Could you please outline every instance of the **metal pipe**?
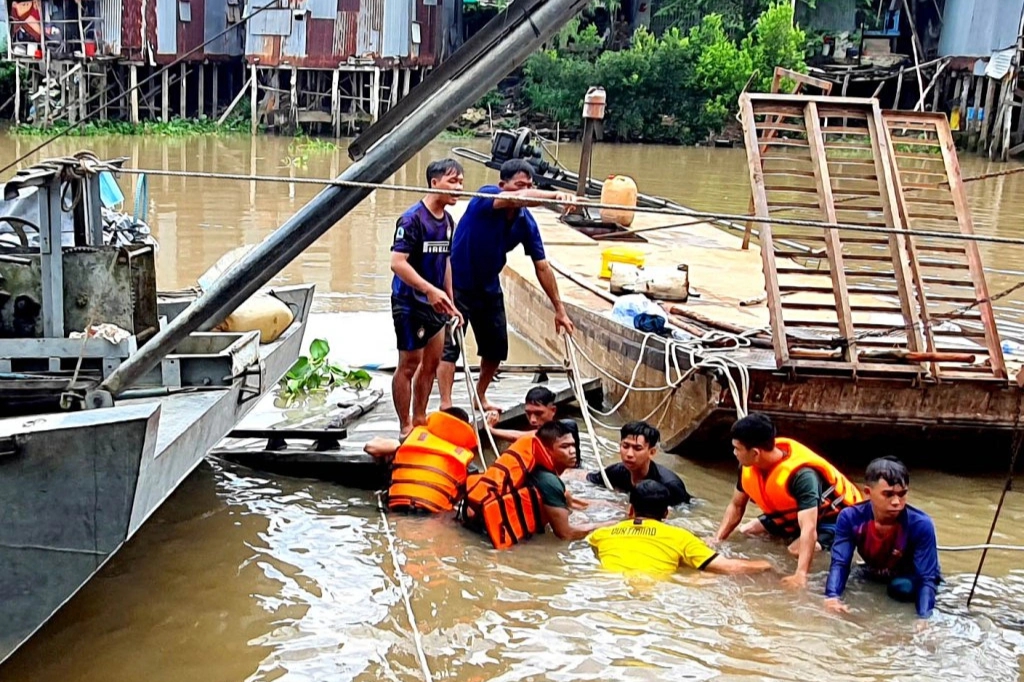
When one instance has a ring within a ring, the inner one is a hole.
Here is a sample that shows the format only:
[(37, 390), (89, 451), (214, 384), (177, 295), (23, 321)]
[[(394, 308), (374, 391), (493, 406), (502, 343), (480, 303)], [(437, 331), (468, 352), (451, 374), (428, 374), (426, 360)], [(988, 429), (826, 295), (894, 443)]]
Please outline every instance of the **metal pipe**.
[[(122, 363), (99, 387), (115, 396), (140, 378), (191, 333), (208, 320), (223, 318), (270, 280), (304, 250), (346, 215), (370, 193), (369, 189), (332, 187), (325, 189), (218, 279), (214, 285), (132, 356)], [(444, 130), (449, 123), (537, 49), (585, 6), (588, 0), (547, 0), (526, 13), (512, 19), (518, 21), (512, 30), (457, 77), (443, 84), (432, 98), (412, 113), (340, 175), (338, 179), (380, 183), (401, 168), (412, 156)]]

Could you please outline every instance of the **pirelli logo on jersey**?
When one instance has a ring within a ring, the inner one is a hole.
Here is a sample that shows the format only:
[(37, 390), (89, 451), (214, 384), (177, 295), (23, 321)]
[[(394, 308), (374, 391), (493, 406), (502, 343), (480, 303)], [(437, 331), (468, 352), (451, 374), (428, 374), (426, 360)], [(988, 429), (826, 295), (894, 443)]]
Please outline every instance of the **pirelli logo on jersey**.
[(450, 248), (450, 242), (446, 240), (441, 241), (423, 241), (423, 254), (444, 254), (449, 252)]

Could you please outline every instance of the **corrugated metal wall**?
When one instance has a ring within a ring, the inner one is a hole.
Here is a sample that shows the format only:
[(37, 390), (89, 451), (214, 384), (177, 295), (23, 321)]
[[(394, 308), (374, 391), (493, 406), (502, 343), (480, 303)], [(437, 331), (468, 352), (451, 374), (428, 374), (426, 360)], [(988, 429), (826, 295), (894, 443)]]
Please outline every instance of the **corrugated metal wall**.
[(242, 41), (243, 31), (241, 23), (236, 28), (215, 39), (213, 38), (228, 28), (228, 19), (229, 5), (235, 8), (238, 17), (242, 17), (242, 10), (239, 0), (204, 0), (203, 25), (203, 42), (210, 41), (203, 50), (206, 55), (212, 55), (229, 57), (242, 55), (244, 46)]
[(109, 56), (118, 56), (121, 52), (122, 23), (124, 19), (122, 0), (97, 0), (96, 6), (98, 15), (102, 20), (100, 42), (103, 47), (103, 53)]
[[(127, 59), (140, 58), (143, 41), (141, 33), (142, 21), (142, 0), (123, 0), (121, 40), (121, 55)], [(109, 0), (101, 0), (106, 2)]]
[(177, 16), (178, 54), (183, 55), (198, 47), (204, 46), (188, 55), (188, 61), (198, 61), (204, 59), (208, 53), (207, 47), (203, 45), (205, 41), (205, 4), (225, 3), (225, 0), (177, 0)]
[(384, 11), (383, 38), (380, 53), (382, 57), (400, 58), (408, 56), (410, 43), (410, 25), (414, 0), (384, 0)]
[[(450, 17), (449, 21), (455, 21), (457, 14), (453, 6), (446, 13), (439, 4), (442, 0), (303, 0), (293, 0), (297, 9), (269, 9), (257, 14), (249, 21), (245, 41), (245, 54), (248, 61), (258, 59), (262, 66), (290, 65), (305, 68), (334, 68), (351, 59), (362, 60), (371, 59), (381, 66), (415, 63), (433, 64), (442, 42), (448, 33), (439, 26), (442, 15)], [(249, 0), (246, 15), (257, 8), (275, 0)], [(224, 0), (206, 0), (207, 4)]]
[(939, 42), (939, 55), (953, 57), (968, 56), (979, 57), (988, 56), (994, 51), (1015, 45), (1024, 5), (1024, 0), (946, 0), (942, 29)]
[(385, 0), (360, 0), (358, 23), (357, 46), (355, 57), (379, 57), (381, 52), (382, 29), (385, 10)]
[(156, 53), (163, 55), (175, 55), (177, 51), (177, 15), (178, 11), (177, 0), (150, 0), (155, 3), (157, 19), (156, 30)]

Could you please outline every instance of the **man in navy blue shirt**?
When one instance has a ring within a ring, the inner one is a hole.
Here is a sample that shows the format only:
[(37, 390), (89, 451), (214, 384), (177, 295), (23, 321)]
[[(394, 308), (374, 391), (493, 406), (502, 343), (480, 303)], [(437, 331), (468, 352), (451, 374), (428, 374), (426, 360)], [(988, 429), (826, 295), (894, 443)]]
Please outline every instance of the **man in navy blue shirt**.
[[(504, 302), (499, 276), (507, 261), (507, 253), (521, 244), (534, 263), (537, 278), (554, 307), (556, 332), (572, 333), (573, 326), (560, 299), (555, 275), (547, 261), (538, 226), (527, 207), (536, 205), (535, 199), (553, 200), (567, 204), (575, 203), (575, 196), (570, 193), (533, 189), (533, 167), (523, 159), (511, 159), (501, 166), (498, 185), (488, 185), (478, 189), (479, 193), (494, 195), (493, 199), (476, 197), (470, 201), (454, 235), (451, 258), (455, 304), (474, 332), (480, 357), (480, 371), (476, 389), (485, 410), (501, 411), (486, 400), (486, 391), (502, 361), (507, 359), (508, 349), (507, 329)], [(459, 347), (450, 337), (446, 342), (438, 376), (442, 409), (450, 406), (456, 362), (459, 356)]]
[[(444, 345), (443, 330), (450, 316), (461, 317), (453, 302), (450, 260), (450, 243), (454, 222), (446, 207), (457, 203), (456, 195), (429, 194), (404, 213), (397, 221), (390, 263), (393, 274), (391, 303), (400, 361), (393, 377), (393, 398), (400, 425), (400, 436), (404, 439), (414, 426), (425, 424), (427, 403)], [(428, 186), (435, 189), (461, 190), (463, 186), (463, 169), (456, 160), (443, 159), (429, 163), (426, 173)]]
[(904, 464), (891, 456), (873, 460), (868, 466), (864, 491), (869, 500), (843, 510), (837, 519), (830, 569), (825, 590), (825, 608), (835, 613), (846, 613), (850, 610), (841, 600), (850, 572), (855, 548), (866, 563), (866, 578), (887, 583), (889, 595), (896, 600), (915, 603), (919, 618), (930, 618), (934, 609), (937, 586), (941, 581), (934, 524), (927, 513), (905, 504), (909, 485), (909, 474)]

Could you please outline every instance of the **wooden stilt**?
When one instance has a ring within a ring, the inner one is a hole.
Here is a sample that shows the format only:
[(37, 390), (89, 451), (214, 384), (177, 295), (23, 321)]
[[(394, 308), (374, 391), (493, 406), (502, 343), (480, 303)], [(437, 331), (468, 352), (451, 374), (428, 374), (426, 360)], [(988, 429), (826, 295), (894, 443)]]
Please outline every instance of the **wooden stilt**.
[(999, 101), (997, 113), (992, 123), (993, 127), (992, 137), (988, 151), (989, 160), (995, 160), (1001, 149), (1002, 138), (1005, 127), (1004, 120), (1007, 114), (1008, 93), (1011, 76), (1008, 74), (1002, 81), (999, 97)]
[(219, 86), (219, 82), (218, 63), (214, 61), (212, 69), (211, 107), (211, 112), (210, 117), (215, 120), (218, 116), (219, 110), (219, 97), (220, 93)]
[(179, 106), (178, 117), (182, 119), (188, 118), (186, 109), (187, 105), (187, 69), (186, 65), (183, 61), (180, 65), (179, 96)]
[(988, 78), (984, 78), (986, 86), (986, 93), (984, 103), (984, 107), (980, 113), (982, 119), (978, 144), (978, 149), (983, 151), (988, 149), (990, 138), (990, 134), (992, 119), (995, 114), (994, 110), (997, 83), (994, 79)]
[(968, 100), (972, 78), (971, 74), (964, 74), (962, 77), (962, 85), (960, 93), (960, 130), (968, 133), (969, 127)]
[(298, 128), (298, 69), (294, 65), (291, 69), (290, 90), (290, 112), (289, 117), (292, 125)]
[(971, 76), (972, 92), (972, 97), (969, 101), (968, 111), (967, 132), (967, 138), (965, 146), (967, 151), (976, 151), (980, 129), (980, 122), (978, 119), (978, 110), (980, 105), (979, 98), (979, 94), (982, 84), (977, 77)]
[(340, 92), (340, 69), (335, 68), (332, 73), (331, 100), (331, 105), (332, 127), (334, 137), (339, 139), (341, 130)]
[(411, 87), (411, 68), (405, 68), (404, 73), (402, 95), (404, 97), (408, 95)]
[(390, 90), (390, 107), (396, 106), (398, 100), (400, 77), (399, 67), (395, 66), (392, 70), (392, 74)]
[(940, 71), (937, 75), (937, 81), (933, 89), (932, 94), (931, 111), (935, 112), (939, 111), (940, 101), (942, 93), (945, 89), (945, 85), (947, 80), (946, 75)]
[(88, 93), (87, 81), (89, 74), (87, 62), (82, 62), (82, 68), (78, 82), (79, 121), (84, 120), (87, 115), (87, 91)]
[(898, 110), (900, 107), (900, 100), (903, 86), (904, 74), (904, 69), (901, 65), (898, 76), (896, 93), (893, 108)]
[(162, 70), (161, 79), (161, 119), (165, 124), (169, 119), (169, 70)]
[(133, 64), (130, 67), (129, 85), (131, 92), (131, 124), (138, 125), (140, 121), (139, 116), (139, 103), (138, 80), (137, 65)]
[(108, 74), (108, 67), (103, 64), (99, 77), (100, 84), (99, 89), (99, 119), (105, 122), (108, 118), (107, 110), (108, 102), (108, 91), (109, 87)]
[(371, 74), (370, 113), (371, 119), (374, 123), (378, 120), (380, 112), (380, 86), (381, 68), (375, 66)]
[(250, 98), (251, 120), (251, 135), (256, 136), (258, 125), (258, 88), (257, 67), (254, 62), (250, 67)]
[(14, 85), (15, 89), (14, 98), (14, 119), (16, 124), (21, 124), (21, 83), (20, 64), (16, 60), (14, 63), (14, 75), (15, 81)]
[(201, 63), (197, 65), (199, 70), (198, 77), (198, 83), (197, 92), (198, 96), (197, 109), (197, 118), (201, 118), (205, 116), (205, 79), (206, 63)]

